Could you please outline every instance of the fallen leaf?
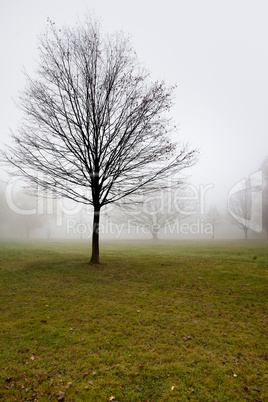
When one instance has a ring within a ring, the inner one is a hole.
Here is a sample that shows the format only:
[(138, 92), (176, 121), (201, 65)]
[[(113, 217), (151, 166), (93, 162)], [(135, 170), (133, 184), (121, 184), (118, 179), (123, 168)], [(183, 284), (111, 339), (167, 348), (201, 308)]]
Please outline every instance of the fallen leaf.
[(111, 401), (115, 400), (115, 397), (113, 396), (112, 395), (109, 399), (109, 401)]
[(176, 386), (171, 386), (171, 391), (173, 391), (175, 387)]
[(53, 391), (49, 393), (48, 400), (51, 400), (52, 396), (53, 398), (54, 392)]
[(234, 377), (237, 377), (237, 374), (233, 374)]
[(68, 389), (72, 386), (72, 382), (68, 382), (65, 388)]
[(60, 392), (57, 394), (58, 400), (59, 401), (63, 401), (65, 398), (65, 393), (64, 392)]
[(188, 337), (183, 337), (182, 340), (191, 340), (192, 338), (192, 336), (186, 336)]
[(261, 391), (257, 388), (253, 388), (253, 390), (260, 393)]

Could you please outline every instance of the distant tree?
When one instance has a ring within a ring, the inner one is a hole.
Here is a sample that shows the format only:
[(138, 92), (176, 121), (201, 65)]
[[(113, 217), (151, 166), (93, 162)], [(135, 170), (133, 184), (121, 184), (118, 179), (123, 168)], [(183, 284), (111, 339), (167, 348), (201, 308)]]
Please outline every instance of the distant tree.
[(211, 236), (213, 240), (215, 236), (215, 230), (216, 226), (220, 223), (221, 219), (221, 215), (218, 210), (216, 206), (211, 206), (206, 214), (206, 221), (211, 224), (212, 232)]
[(16, 237), (20, 236), (28, 239), (31, 237), (32, 233), (39, 229), (43, 228), (49, 219), (45, 212), (41, 213), (38, 213), (38, 199), (26, 194), (21, 190), (13, 195), (12, 204), (8, 205), (9, 209), (9, 227), (12, 233), (12, 237)]
[(87, 208), (82, 205), (82, 209), (81, 207), (75, 214), (71, 215), (69, 215), (69, 217), (66, 223), (68, 227), (68, 220), (69, 218), (69, 224), (71, 220), (71, 225), (70, 225), (72, 234), (80, 238), (81, 241), (84, 238), (88, 238), (90, 234), (90, 228), (88, 224), (89, 218), (91, 218), (91, 214), (89, 213), (88, 208)]
[(251, 216), (251, 192), (250, 188), (246, 188), (246, 189), (239, 191), (232, 195), (229, 201), (229, 208), (228, 215), (231, 223), (235, 225), (242, 230), (243, 230), (245, 239), (249, 238), (248, 237), (249, 224)]
[(268, 237), (268, 157), (266, 157), (261, 166), (263, 182), (262, 201), (262, 222), (263, 228), (266, 232), (267, 239)]
[(96, 22), (87, 21), (71, 29), (67, 27), (58, 30), (52, 22), (46, 34), (39, 38), (40, 61), (36, 77), (27, 77), (27, 86), (20, 98), (24, 119), (17, 133), (12, 134), (14, 144), (3, 154), (4, 160), (10, 164), (33, 185), (53, 191), (55, 195), (60, 195), (79, 202), (92, 205), (94, 210), (91, 263), (99, 263), (99, 223), (101, 207), (117, 201), (131, 194), (139, 192), (154, 191), (159, 188), (165, 188), (170, 177), (180, 181), (180, 171), (195, 164), (196, 150), (190, 150), (187, 145), (178, 145), (171, 142), (169, 135), (174, 129), (168, 113), (172, 105), (173, 88), (166, 87), (163, 82), (151, 82), (149, 75), (138, 63), (136, 55), (127, 39), (121, 33), (108, 36), (102, 34)]
[(190, 203), (186, 196), (181, 193), (170, 191), (157, 192), (150, 194), (150, 196), (142, 200), (131, 200), (131, 202), (123, 202), (118, 205), (118, 212), (115, 218), (118, 221), (125, 224), (125, 227), (132, 228), (142, 228), (144, 232), (150, 233), (153, 239), (157, 240), (161, 230), (168, 227), (176, 222), (186, 218), (191, 214), (188, 207)]
[(26, 194), (22, 191), (18, 191), (8, 195), (7, 196), (6, 188), (4, 185), (0, 187), (0, 235), (3, 237), (9, 237), (13, 238), (24, 237), (29, 238), (32, 232), (43, 227), (45, 223), (47, 223), (50, 217), (46, 213), (38, 214), (37, 199)]
[(7, 205), (5, 197), (5, 187), (0, 182), (0, 236), (2, 237), (6, 236), (6, 229), (5, 225), (8, 221), (9, 214), (10, 212)]

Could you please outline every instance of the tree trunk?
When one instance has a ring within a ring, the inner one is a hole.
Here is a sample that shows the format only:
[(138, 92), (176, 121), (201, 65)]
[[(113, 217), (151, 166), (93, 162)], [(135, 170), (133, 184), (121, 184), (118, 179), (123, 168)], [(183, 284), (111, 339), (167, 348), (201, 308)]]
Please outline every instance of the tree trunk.
[(248, 238), (248, 228), (246, 227), (244, 228), (245, 240), (249, 239)]
[(156, 241), (158, 240), (158, 233), (154, 231), (152, 231), (153, 240)]
[(29, 239), (30, 237), (30, 230), (28, 225), (26, 222), (26, 239)]
[(94, 207), (94, 215), (93, 224), (92, 243), (92, 255), (91, 257), (90, 264), (99, 264), (99, 228), (100, 212), (100, 208)]

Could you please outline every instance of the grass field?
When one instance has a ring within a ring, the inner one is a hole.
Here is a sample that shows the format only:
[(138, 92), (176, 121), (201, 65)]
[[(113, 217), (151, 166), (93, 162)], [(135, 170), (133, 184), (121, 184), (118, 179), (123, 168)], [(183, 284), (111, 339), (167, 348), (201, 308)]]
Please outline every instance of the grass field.
[(101, 266), (88, 265), (90, 254), (89, 245), (85, 243), (48, 243), (0, 243), (0, 278), (1, 284), (0, 329), (1, 335), (0, 398), (4, 401), (129, 401), (242, 401), (268, 401), (267, 370), (267, 290), (268, 242), (198, 243), (111, 243), (101, 245)]

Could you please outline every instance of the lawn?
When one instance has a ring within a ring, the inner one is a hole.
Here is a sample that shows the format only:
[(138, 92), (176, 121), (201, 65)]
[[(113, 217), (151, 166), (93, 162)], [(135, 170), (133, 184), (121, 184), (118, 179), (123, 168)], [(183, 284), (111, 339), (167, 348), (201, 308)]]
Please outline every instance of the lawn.
[(181, 242), (109, 243), (101, 245), (101, 266), (89, 266), (90, 249), (88, 243), (0, 243), (0, 266), (1, 300), (0, 311), (0, 351), (1, 355), (0, 376), (0, 398), (4, 401), (120, 401), (219, 401), (268, 401), (267, 372), (267, 290), (268, 242), (250, 242), (214, 242)]

